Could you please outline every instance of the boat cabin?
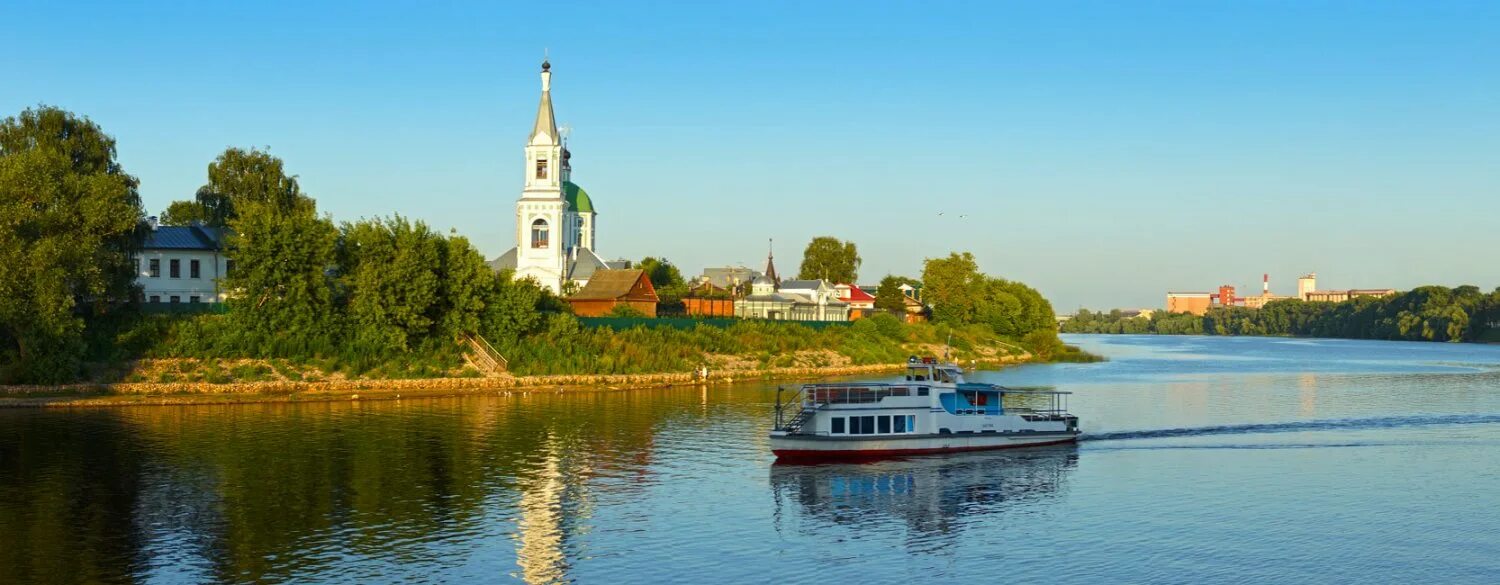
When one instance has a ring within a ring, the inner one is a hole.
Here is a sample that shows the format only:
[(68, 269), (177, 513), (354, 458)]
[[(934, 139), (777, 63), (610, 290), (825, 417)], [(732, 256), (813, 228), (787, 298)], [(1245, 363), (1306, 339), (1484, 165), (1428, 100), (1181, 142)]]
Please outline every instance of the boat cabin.
[(941, 364), (933, 357), (918, 358), (914, 356), (908, 359), (905, 377), (905, 381), (930, 381), (956, 384), (962, 382), (962, 373), (958, 366), (951, 364)]

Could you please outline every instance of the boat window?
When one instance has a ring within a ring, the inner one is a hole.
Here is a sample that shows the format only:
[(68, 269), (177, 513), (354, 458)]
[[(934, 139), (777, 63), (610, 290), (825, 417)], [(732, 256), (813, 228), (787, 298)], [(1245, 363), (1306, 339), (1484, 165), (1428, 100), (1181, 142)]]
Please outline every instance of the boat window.
[(835, 417), (831, 419), (831, 434), (845, 434), (845, 417)]
[(913, 433), (917, 432), (916, 419), (916, 415), (907, 415), (907, 431)]
[(874, 434), (875, 430), (875, 416), (850, 417), (853, 418), (858, 418), (859, 423), (857, 434)]
[(919, 387), (917, 394), (919, 396), (929, 396), (929, 387)]
[(895, 416), (893, 422), (893, 433), (906, 433), (907, 425), (906, 426), (907, 416)]
[(878, 432), (881, 434), (887, 434), (891, 433), (891, 416), (878, 416)]
[(947, 371), (942, 369), (934, 370), (934, 380), (942, 382), (950, 382), (952, 381), (949, 376)]

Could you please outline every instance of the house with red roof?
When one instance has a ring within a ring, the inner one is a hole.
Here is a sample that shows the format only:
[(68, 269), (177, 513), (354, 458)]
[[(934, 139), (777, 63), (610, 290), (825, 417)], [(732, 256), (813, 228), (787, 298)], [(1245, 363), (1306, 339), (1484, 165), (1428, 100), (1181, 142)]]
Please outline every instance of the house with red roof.
[(875, 297), (866, 292), (856, 285), (840, 283), (834, 286), (837, 299), (849, 305), (850, 313), (850, 320), (852, 320), (872, 314), (875, 307)]

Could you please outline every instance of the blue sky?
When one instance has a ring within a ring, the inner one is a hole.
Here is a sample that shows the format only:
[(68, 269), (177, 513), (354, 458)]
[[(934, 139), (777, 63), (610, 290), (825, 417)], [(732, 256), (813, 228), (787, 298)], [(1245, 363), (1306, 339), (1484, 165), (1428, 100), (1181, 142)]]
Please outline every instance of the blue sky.
[(968, 249), (987, 272), (1034, 284), (1065, 313), (1079, 307), (1161, 306), (1165, 290), (1206, 290), (1225, 283), (1254, 288), (1267, 271), (1277, 292), (1291, 293), (1297, 273), (1317, 270), (1322, 287), (1408, 287), (1430, 283), (1500, 286), (1500, 4), (1489, 2), (1056, 2), (404, 3), (72, 3), (12, 1), (5, 7), (0, 114), (46, 102), (91, 117), (117, 138), (121, 163), (140, 179), (147, 208), (156, 213), (205, 182), (206, 165), (228, 145), (269, 147), (336, 220), (398, 213), (467, 235), (490, 257), (513, 245), (513, 206), (522, 182), (522, 144), (534, 118), (541, 52), (551, 51), (557, 117), (571, 126), (576, 181), (589, 190), (600, 212), (599, 252), (608, 257), (665, 256), (693, 274), (710, 265), (763, 265), (767, 238), (774, 238), (782, 270), (793, 270), (808, 239), (826, 234), (856, 241), (865, 260), (861, 280), (919, 272), (922, 259)]

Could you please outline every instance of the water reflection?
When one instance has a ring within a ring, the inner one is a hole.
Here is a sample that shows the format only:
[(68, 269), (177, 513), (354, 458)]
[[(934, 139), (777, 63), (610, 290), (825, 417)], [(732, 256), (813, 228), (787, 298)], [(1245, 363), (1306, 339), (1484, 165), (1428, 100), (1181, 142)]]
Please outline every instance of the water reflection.
[[(890, 579), (990, 582), (997, 564), (974, 559), (1002, 554), (1028, 561), (1004, 566), (1014, 578), (1067, 581), (1069, 552), (1124, 582), (1224, 580), (1222, 573), (1161, 574), (1142, 558), (1184, 558), (1190, 565), (1266, 569), (1258, 581), (1285, 583), (1323, 568), (1259, 562), (1282, 552), (1317, 547), (1330, 559), (1408, 549), (1400, 565), (1426, 569), (1500, 525), (1487, 497), (1497, 491), (1493, 449), (1500, 426), (1500, 370), (1364, 367), (1370, 356), (1342, 342), (1318, 343), (1276, 360), (1170, 360), (1143, 348), (1106, 363), (1026, 367), (979, 374), (980, 379), (1021, 386), (1049, 386), (1076, 393), (1070, 404), (1092, 437), (1155, 444), (1194, 444), (1191, 434), (1234, 433), (1236, 444), (1382, 442), (1355, 455), (1324, 449), (1253, 452), (1107, 449), (1096, 443), (1066, 447), (809, 467), (773, 466), (765, 444), (775, 386), (756, 384), (591, 394), (530, 393), (384, 402), (54, 410), (0, 410), (0, 582), (176, 583), (565, 582), (669, 582), (704, 576), (731, 583), (764, 581), (774, 566), (796, 581), (835, 582), (872, 570), (888, 571)], [(1430, 344), (1400, 353), (1437, 352), (1444, 363), (1500, 363), (1500, 348)], [(1486, 552), (1440, 565), (1457, 575), (1496, 575)], [(1423, 544), (1387, 527), (1393, 523), (1449, 536)], [(1412, 571), (1393, 575), (1356, 571), (1350, 580), (1421, 581)], [(1211, 353), (1207, 340), (1159, 339), (1155, 344)], [(1143, 533), (1142, 520), (1169, 518), (1172, 529)], [(1230, 339), (1221, 350), (1241, 352), (1250, 342)], [(1292, 434), (1307, 432), (1338, 439), (1310, 441)], [(1414, 489), (1430, 507), (1408, 506)]]
[(789, 515), (799, 514), (815, 521), (810, 526), (826, 523), (858, 527), (895, 520), (905, 525), (914, 539), (955, 538), (965, 527), (1012, 513), (1047, 505), (1066, 491), (1067, 479), (1078, 463), (1078, 447), (1066, 445), (1006, 451), (886, 460), (874, 462), (814, 465), (774, 464), (770, 476), (779, 530)]

